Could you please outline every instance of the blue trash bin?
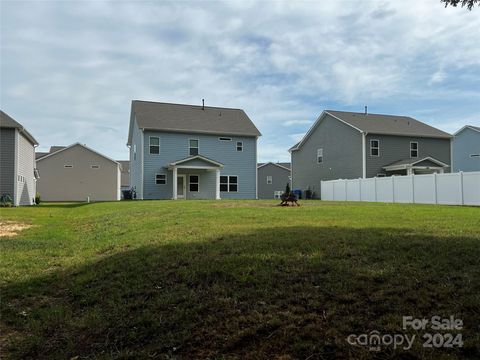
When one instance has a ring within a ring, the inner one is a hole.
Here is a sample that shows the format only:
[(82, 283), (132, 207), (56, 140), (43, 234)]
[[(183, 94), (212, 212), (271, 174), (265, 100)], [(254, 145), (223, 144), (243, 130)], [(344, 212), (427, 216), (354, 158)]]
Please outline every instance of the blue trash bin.
[(297, 198), (298, 199), (302, 199), (302, 191), (298, 189), (294, 189), (296, 190), (293, 190), (293, 192)]

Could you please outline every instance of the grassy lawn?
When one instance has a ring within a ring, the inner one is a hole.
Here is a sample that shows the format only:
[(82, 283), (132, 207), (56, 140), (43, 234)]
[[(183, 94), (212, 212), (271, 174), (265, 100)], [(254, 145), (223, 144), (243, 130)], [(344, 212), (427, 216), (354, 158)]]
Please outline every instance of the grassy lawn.
[[(80, 204), (52, 204), (1, 210), (1, 220), (31, 225), (16, 235), (0, 238), (1, 322), (2, 358), (158, 358), (162, 359), (229, 358), (331, 359), (336, 358), (370, 359), (472, 359), (480, 357), (480, 208), (389, 204), (309, 202), (298, 208), (279, 208), (274, 201), (156, 201)], [(463, 319), (463, 347), (451, 349), (422, 348), (422, 335), (428, 331), (402, 330), (402, 315), (423, 318), (454, 316)], [(418, 338), (410, 350), (394, 349), (390, 345), (375, 353), (365, 347), (349, 345), (346, 340), (349, 334), (369, 333), (372, 329), (384, 334), (404, 333)]]

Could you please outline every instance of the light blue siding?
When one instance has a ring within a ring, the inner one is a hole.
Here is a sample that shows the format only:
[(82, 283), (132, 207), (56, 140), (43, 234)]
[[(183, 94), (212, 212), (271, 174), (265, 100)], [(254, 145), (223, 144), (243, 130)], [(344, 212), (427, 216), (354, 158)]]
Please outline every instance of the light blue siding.
[[(233, 141), (218, 141), (218, 135), (194, 134), (152, 131), (147, 130), (144, 132), (143, 199), (172, 199), (173, 173), (167, 168), (170, 163), (189, 157), (189, 139), (199, 139), (199, 154), (225, 165), (221, 170), (221, 175), (238, 175), (238, 192), (221, 192), (221, 198), (242, 199), (254, 199), (256, 195), (256, 137), (238, 137), (230, 136)], [(215, 198), (215, 171), (211, 171), (187, 169), (178, 169), (179, 174), (200, 175), (200, 192), (191, 194), (188, 190), (188, 176), (187, 179), (187, 198)], [(160, 138), (160, 154), (150, 154), (149, 140), (152, 135)], [(141, 166), (136, 166), (132, 163), (131, 173), (133, 186), (139, 178), (138, 172), (141, 172)], [(157, 185), (155, 181), (155, 174), (167, 174), (167, 185)], [(140, 144), (142, 140), (137, 136), (134, 128), (132, 143), (132, 150), (135, 143)], [(236, 141), (243, 141), (243, 151), (236, 151)], [(138, 148), (137, 144), (137, 159), (139, 159)]]
[(480, 157), (472, 157), (469, 155), (480, 154), (480, 132), (468, 128), (466, 128), (455, 136), (452, 142), (453, 164), (453, 172), (464, 171), (480, 171)]

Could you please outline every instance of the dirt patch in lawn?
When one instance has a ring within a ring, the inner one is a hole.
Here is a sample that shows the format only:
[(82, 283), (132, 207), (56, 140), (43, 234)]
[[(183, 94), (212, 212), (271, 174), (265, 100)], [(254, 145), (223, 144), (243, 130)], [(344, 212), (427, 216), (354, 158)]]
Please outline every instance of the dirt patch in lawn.
[(0, 237), (10, 237), (18, 235), (19, 232), (26, 229), (31, 227), (32, 225), (28, 224), (10, 221), (0, 221)]

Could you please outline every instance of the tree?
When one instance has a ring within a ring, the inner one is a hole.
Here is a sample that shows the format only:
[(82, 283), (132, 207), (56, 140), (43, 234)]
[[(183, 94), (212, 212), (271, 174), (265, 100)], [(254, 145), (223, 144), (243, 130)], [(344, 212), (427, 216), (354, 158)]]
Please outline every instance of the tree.
[(472, 9), (476, 3), (477, 4), (480, 6), (480, 0), (441, 0), (442, 3), (445, 3), (445, 7), (448, 7), (446, 6), (450, 5), (454, 7), (457, 7), (458, 4), (461, 4), (461, 7), (467, 6), (468, 10), (472, 10)]
[(286, 188), (285, 192), (286, 194), (290, 194), (290, 192), (291, 192), (289, 183), (286, 184)]

